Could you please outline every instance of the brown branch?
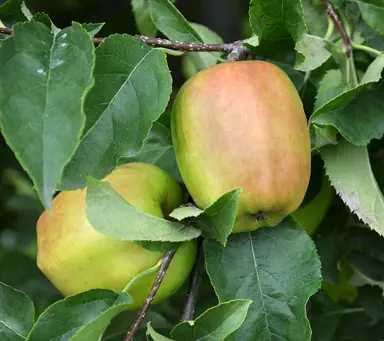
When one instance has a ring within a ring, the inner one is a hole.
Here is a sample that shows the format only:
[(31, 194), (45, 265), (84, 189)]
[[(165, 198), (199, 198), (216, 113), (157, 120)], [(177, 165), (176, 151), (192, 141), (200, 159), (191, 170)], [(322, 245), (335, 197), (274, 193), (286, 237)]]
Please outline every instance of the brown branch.
[(174, 250), (168, 252), (163, 258), (161, 266), (156, 279), (152, 287), (150, 292), (145, 301), (139, 312), (135, 321), (128, 332), (124, 340), (125, 341), (132, 341), (140, 326), (159, 288), (163, 280), (169, 266), (176, 252)]
[(192, 273), (188, 290), (188, 298), (186, 302), (183, 315), (180, 321), (189, 321), (194, 320), (195, 311), (201, 279), (202, 273), (204, 269), (204, 254), (202, 248), (201, 241), (199, 241), (199, 245), (198, 252), (194, 267)]
[[(136, 35), (137, 38), (143, 41), (149, 45), (155, 47), (160, 47), (169, 49), (174, 50), (190, 52), (192, 51), (197, 52), (223, 52), (228, 53), (228, 60), (241, 60), (247, 57), (249, 52), (246, 46), (243, 45), (242, 41), (237, 41), (232, 43), (224, 44), (191, 43), (167, 40), (168, 39), (156, 38), (149, 37), (142, 35)], [(12, 34), (12, 28), (0, 28), (0, 33), (10, 35)], [(94, 37), (93, 40), (94, 45), (98, 46), (103, 42), (104, 38), (98, 37)]]
[(328, 15), (330, 18), (335, 24), (342, 38), (344, 44), (345, 52), (348, 58), (352, 57), (352, 53), (351, 40), (346, 31), (341, 21), (335, 11), (335, 10), (332, 5), (328, 0), (324, 0), (323, 3)]

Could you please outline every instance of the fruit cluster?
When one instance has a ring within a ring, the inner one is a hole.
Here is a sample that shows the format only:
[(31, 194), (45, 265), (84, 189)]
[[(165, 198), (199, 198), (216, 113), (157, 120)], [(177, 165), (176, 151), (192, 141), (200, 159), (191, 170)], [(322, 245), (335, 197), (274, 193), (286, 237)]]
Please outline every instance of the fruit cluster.
[[(240, 61), (223, 63), (202, 71), (190, 78), (181, 88), (175, 100), (172, 113), (172, 135), (178, 166), (184, 182), (196, 205), (202, 209), (209, 206), (224, 193), (237, 188), (243, 188), (233, 233), (252, 231), (264, 226), (274, 226), (300, 206), (306, 192), (310, 178), (311, 158), (310, 140), (305, 113), (298, 93), (288, 77), (279, 67), (265, 61)], [(86, 189), (62, 192), (53, 200), (52, 212), (44, 211), (37, 224), (38, 240), (38, 266), (56, 287), (65, 295), (70, 295), (94, 288), (105, 288), (119, 292), (138, 274), (157, 264), (165, 252), (151, 251), (129, 241), (120, 241), (104, 235), (92, 228), (86, 216), (85, 199)], [(129, 163), (119, 167), (104, 179), (128, 202), (137, 209), (160, 218), (167, 218), (172, 210), (184, 203), (180, 185), (161, 169), (152, 165), (141, 163)], [(193, 266), (196, 254), (196, 241), (188, 241), (179, 247), (154, 301), (160, 302), (174, 293), (186, 280)], [(142, 304), (150, 289), (157, 273), (153, 273), (139, 279), (129, 292), (135, 300), (131, 308), (137, 308)]]

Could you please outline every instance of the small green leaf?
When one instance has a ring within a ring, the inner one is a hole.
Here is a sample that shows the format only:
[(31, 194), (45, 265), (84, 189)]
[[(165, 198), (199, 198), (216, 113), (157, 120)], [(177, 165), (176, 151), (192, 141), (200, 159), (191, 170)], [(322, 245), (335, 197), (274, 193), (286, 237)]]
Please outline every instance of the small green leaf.
[(242, 341), (287, 340), (310, 341), (311, 332), (305, 309), (308, 299), (320, 288), (321, 280), (320, 261), (316, 253), (315, 247), (310, 237), (291, 218), (287, 218), (276, 227), (268, 228), (261, 228), (251, 233), (241, 233), (230, 236), (226, 248), (212, 240), (206, 239), (204, 243), (207, 271), (220, 302), (240, 298), (253, 300), (246, 319), (240, 328), (234, 333), (233, 340)]
[(327, 14), (320, 0), (317, 4), (312, 0), (302, 0), (302, 4), (304, 12), (304, 16), (307, 27), (310, 34), (321, 37), (325, 36), (328, 26)]
[(83, 26), (82, 27), (93, 37), (98, 34), (103, 27), (104, 25), (104, 23), (86, 23), (81, 25)]
[(348, 90), (345, 80), (343, 78), (341, 70), (337, 69), (333, 69), (326, 72), (326, 73), (322, 79), (319, 84), (318, 92), (316, 98), (315, 106), (315, 110), (316, 110), (334, 98), (338, 96), (344, 92)]
[(52, 305), (39, 317), (26, 341), (48, 341), (55, 340), (78, 341), (88, 341), (99, 340), (105, 329), (114, 317), (127, 309), (132, 301), (131, 297), (123, 293), (119, 295), (109, 290), (102, 290), (96, 289), (68, 297)]
[(187, 204), (177, 208), (171, 212), (169, 216), (179, 221), (181, 221), (188, 218), (195, 218), (201, 215), (204, 211), (198, 208), (192, 204)]
[(167, 64), (165, 53), (157, 49), (153, 49), (139, 39), (126, 35), (111, 35), (96, 50), (96, 63), (94, 72), (95, 84), (88, 94), (85, 103), (85, 111), (87, 118), (85, 129), (80, 145), (71, 161), (66, 167), (60, 189), (74, 189), (85, 186), (86, 175), (89, 174), (100, 179), (104, 177), (114, 169), (119, 158), (133, 156), (142, 148), (143, 142), (147, 137), (152, 125), (164, 111), (169, 99), (172, 81)]
[(300, 55), (304, 56), (304, 61), (300, 57), (296, 62), (295, 69), (300, 71), (307, 72), (311, 71), (316, 69), (326, 62), (332, 55), (327, 49), (324, 41), (321, 37), (305, 34), (300, 41), (298, 41), (295, 48), (299, 53), (299, 57)]
[(167, 0), (148, 0), (150, 5), (150, 11), (151, 17), (157, 29), (170, 39), (173, 40), (187, 42), (204, 42), (201, 38), (184, 17), (177, 8), (173, 5), (171, 1)]
[(84, 123), (83, 104), (84, 95), (92, 84), (92, 78), (91, 74), (94, 60), (94, 49), (90, 36), (80, 25), (76, 23), (54, 35), (48, 27), (40, 22), (32, 21), (15, 25), (13, 35), (3, 41), (0, 47), (0, 123), (3, 134), (8, 144), (15, 153), (20, 163), (32, 179), (40, 199), (46, 208), (50, 208), (52, 197), (65, 166), (76, 149)]
[(132, 206), (126, 201), (113, 189), (109, 183), (100, 181), (88, 176), (87, 184), (86, 207), (87, 216), (92, 226), (100, 232), (106, 235), (120, 240), (149, 241), (169, 241), (176, 242), (190, 240), (196, 238), (200, 235), (200, 231), (192, 227), (186, 226), (180, 223), (171, 222), (151, 215), (138, 210)]
[(35, 311), (34, 310), (33, 304), (29, 298), (23, 293), (5, 284), (0, 282), (0, 339), (6, 341), (24, 341), (33, 325)]
[[(384, 235), (384, 198), (373, 175), (369, 159), (368, 152), (366, 147), (358, 147), (342, 139), (337, 146), (325, 146), (320, 151), (325, 163), (327, 173), (333, 186), (334, 186), (338, 194), (350, 209), (353, 212), (365, 223), (381, 235)], [(353, 170), (347, 172), (344, 170)]]
[(149, 321), (147, 325), (147, 330), (146, 334), (149, 341), (151, 340), (154, 341), (175, 341), (173, 340), (168, 338), (156, 332), (151, 325), (151, 324)]
[(29, 18), (25, 15), (28, 14), (23, 11), (24, 4), (24, 0), (7, 0), (7, 1), (3, 3), (0, 7), (0, 19), (3, 24), (7, 27), (10, 27), (19, 22), (23, 22), (29, 20)]
[(248, 310), (252, 300), (238, 299), (222, 303), (214, 307), (210, 308), (193, 321), (185, 321), (175, 326), (171, 333), (172, 338), (177, 341), (197, 340), (216, 341), (221, 341), (238, 329), (244, 321), (247, 315)]

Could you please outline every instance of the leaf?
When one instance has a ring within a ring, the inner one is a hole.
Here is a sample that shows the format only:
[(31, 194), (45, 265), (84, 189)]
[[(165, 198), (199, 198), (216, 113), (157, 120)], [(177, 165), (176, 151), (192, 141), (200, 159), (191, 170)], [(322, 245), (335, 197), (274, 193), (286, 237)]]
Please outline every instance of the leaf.
[(191, 223), (203, 231), (203, 236), (213, 239), (225, 246), (228, 237), (232, 231), (236, 217), (242, 189), (238, 189), (226, 193), (219, 198), (210, 206), (204, 210), (201, 210), (193, 205), (188, 204), (178, 208), (171, 212), (170, 216), (180, 221), (187, 219), (194, 218)]
[[(184, 55), (183, 60), (183, 72), (185, 77), (188, 78), (197, 73), (207, 68), (216, 64), (219, 57), (220, 59), (221, 52), (215, 52), (211, 53), (203, 52), (189, 52)], [(191, 23), (190, 24), (192, 27), (198, 34), (200, 36), (204, 43), (215, 44), (223, 44), (224, 42), (222, 38), (216, 33), (211, 30), (205, 26), (199, 24)]]
[(139, 39), (126, 35), (114, 35), (105, 39), (103, 43), (96, 49), (96, 63), (94, 72), (95, 84), (87, 96), (85, 103), (85, 111), (87, 118), (84, 134), (80, 145), (71, 161), (66, 167), (60, 189), (74, 189), (85, 186), (87, 173), (101, 180), (115, 168), (117, 160), (123, 156), (133, 156), (142, 149), (143, 142), (147, 137), (152, 125), (164, 110), (168, 102), (171, 89), (171, 79), (164, 52), (157, 49), (153, 49)]
[(48, 27), (41, 23), (31, 21), (15, 25), (13, 35), (2, 42), (0, 50), (0, 123), (3, 135), (8, 144), (15, 153), (20, 163), (32, 179), (40, 199), (45, 206), (50, 209), (52, 197), (62, 173), (64, 167), (75, 150), (84, 124), (83, 107), (83, 98), (92, 83), (91, 75), (94, 56), (92, 42), (88, 33), (76, 22), (56, 35), (51, 33)]
[(231, 233), (235, 222), (240, 199), (242, 193), (242, 189), (238, 189), (226, 193), (216, 200), (211, 206), (207, 207), (201, 215), (197, 217), (196, 221), (194, 223), (197, 227), (203, 231), (203, 236), (217, 241), (224, 246), (226, 245), (228, 237)]
[(363, 18), (367, 23), (370, 27), (378, 32), (382, 35), (384, 35), (384, 24), (383, 20), (384, 14), (384, 3), (377, 1), (368, 0), (370, 1), (356, 1), (358, 4)]
[(147, 325), (147, 333), (146, 333), (148, 340), (159, 341), (174, 341), (156, 332), (151, 325), (150, 321)]
[(35, 311), (32, 302), (23, 292), (16, 290), (5, 284), (0, 282), (0, 326), (0, 339), (6, 341), (20, 341), (25, 340), (29, 332), (33, 325)]
[(220, 302), (241, 298), (253, 300), (244, 323), (234, 334), (233, 340), (249, 341), (282, 340), (306, 341), (310, 340), (311, 333), (305, 310), (308, 298), (320, 288), (321, 281), (320, 262), (313, 243), (309, 236), (291, 218), (287, 218), (277, 226), (272, 228), (262, 228), (250, 233), (241, 233), (230, 236), (226, 248), (209, 239), (204, 241), (204, 251), (206, 258), (207, 271)]
[[(140, 33), (144, 35), (152, 37), (157, 35), (157, 29), (151, 17), (150, 8), (150, 0), (132, 0), (131, 2), (134, 16), (137, 28)], [(171, 1), (172, 3), (175, 1)]]
[(331, 99), (316, 110), (310, 118), (310, 123), (320, 126), (333, 126), (349, 141), (357, 145), (362, 146), (368, 144), (373, 138), (380, 138), (384, 133), (384, 123), (381, 117), (381, 108), (384, 104), (384, 99), (380, 90), (364, 90), (371, 84), (378, 82), (381, 78), (381, 73), (384, 67), (384, 55), (380, 55), (375, 60), (368, 68), (362, 79), (360, 84), (356, 87), (345, 92)]
[(103, 27), (104, 25), (104, 23), (85, 23), (87, 24), (82, 24), (82, 27), (93, 37), (99, 33)]
[(333, 69), (326, 72), (326, 73), (322, 79), (319, 84), (318, 92), (316, 98), (315, 107), (314, 109), (316, 110), (334, 98), (338, 96), (344, 92), (347, 91), (346, 84), (343, 78), (341, 70), (337, 69)]
[(316, 5), (314, 0), (302, 0), (302, 4), (304, 12), (304, 16), (306, 24), (308, 28), (309, 33), (315, 36), (323, 37), (326, 34), (328, 25), (327, 15), (322, 4), (319, 1)]
[(201, 38), (184, 17), (177, 8), (173, 5), (171, 1), (167, 0), (148, 0), (150, 5), (150, 14), (154, 24), (160, 32), (161, 32), (167, 37), (172, 40), (180, 41), (185, 42), (203, 42)]
[(0, 7), (0, 19), (2, 22), (6, 27), (10, 27), (19, 22), (27, 21), (28, 19), (24, 13), (23, 12), (22, 7), (24, 3), (24, 0), (7, 0), (7, 1), (3, 3)]
[[(359, 147), (350, 143), (345, 140), (341, 140), (337, 146), (325, 146), (320, 151), (325, 163), (327, 173), (331, 182), (338, 194), (350, 209), (353, 212), (365, 223), (382, 236), (384, 233), (384, 198), (373, 175), (369, 160), (368, 152), (366, 147)], [(345, 170), (352, 170), (346, 172)]]
[(121, 240), (130, 240), (169, 241), (176, 242), (189, 240), (197, 238), (201, 232), (192, 227), (188, 227), (182, 224), (168, 221), (151, 215), (138, 210), (122, 198), (111, 186), (108, 182), (99, 181), (89, 176), (87, 181), (86, 210), (88, 219), (93, 227), (100, 232), (108, 236)]
[(279, 0), (275, 1), (265, 0), (251, 0), (249, 15), (250, 17), (250, 23), (254, 33), (259, 37), (259, 44), (262, 45), (281, 44), (282, 41), (292, 39), (296, 43), (301, 40), (307, 30), (306, 25), (304, 20), (303, 9), (301, 4), (301, 0)]
[(359, 295), (358, 300), (360, 304), (364, 309), (365, 312), (373, 319), (373, 323), (384, 320), (384, 303), (383, 294), (381, 289), (377, 287), (365, 286), (359, 288)]
[(238, 329), (246, 318), (249, 307), (252, 302), (251, 300), (245, 300), (240, 299), (226, 302), (210, 308), (193, 321), (185, 321), (175, 326), (171, 333), (172, 338), (177, 341), (198, 340), (217, 341), (221, 341)]
[(311, 71), (316, 69), (326, 62), (332, 55), (326, 48), (325, 41), (320, 37), (315, 36), (307, 34), (305, 34), (302, 38), (296, 45), (295, 49), (299, 52), (299, 57), (300, 55), (304, 56), (304, 59), (300, 58), (296, 61), (295, 69), (300, 71), (307, 72)]
[[(352, 252), (348, 255), (347, 260), (348, 264), (352, 267), (355, 272), (359, 283), (362, 280), (366, 284), (375, 285), (379, 286), (383, 291), (384, 287), (384, 263), (378, 260), (356, 252)], [(353, 283), (353, 280), (350, 281)]]
[(338, 132), (334, 127), (330, 126), (326, 126), (322, 127), (314, 124), (310, 126), (311, 142), (311, 147), (317, 149), (318, 149), (329, 144), (336, 145), (338, 142)]
[(173, 147), (170, 129), (157, 121), (153, 125), (148, 136), (144, 142), (142, 149), (134, 156), (121, 159), (125, 162), (143, 162), (155, 165), (164, 170), (180, 183), (182, 180), (177, 164)]
[(78, 341), (98, 341), (111, 320), (118, 314), (127, 309), (132, 301), (131, 297), (123, 293), (119, 295), (109, 290), (105, 290), (95, 289), (69, 297), (57, 302), (51, 306), (39, 317), (26, 341), (48, 341), (55, 340)]

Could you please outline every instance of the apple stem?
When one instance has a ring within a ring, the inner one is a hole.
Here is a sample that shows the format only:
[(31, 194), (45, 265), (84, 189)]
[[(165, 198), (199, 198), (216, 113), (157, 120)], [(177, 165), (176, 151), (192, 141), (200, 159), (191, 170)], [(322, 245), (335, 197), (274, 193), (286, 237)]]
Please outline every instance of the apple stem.
[[(169, 49), (173, 50), (191, 52), (191, 51), (198, 52), (223, 52), (228, 53), (228, 60), (230, 61), (246, 59), (249, 53), (249, 51), (247, 47), (243, 45), (243, 41), (236, 41), (232, 43), (222, 44), (211, 44), (191, 42), (192, 43), (187, 42), (173, 41), (165, 39), (159, 38), (149, 37), (142, 35), (136, 35), (137, 38), (143, 41), (149, 45), (155, 47), (160, 47)], [(0, 29), (0, 34), (12, 35), (12, 28), (4, 27)], [(94, 37), (93, 40), (94, 45), (97, 46), (101, 44), (104, 40), (104, 38), (98, 37)]]
[(149, 294), (146, 299), (137, 316), (136, 319), (124, 339), (124, 341), (132, 341), (135, 335), (138, 331), (143, 320), (147, 312), (150, 307), (155, 296), (163, 280), (169, 266), (176, 252), (177, 251), (173, 250), (166, 253), (162, 260), (162, 262), (158, 274)]
[(195, 312), (196, 305), (198, 296), (201, 279), (204, 268), (204, 254), (202, 248), (202, 244), (200, 240), (199, 241), (198, 253), (197, 255), (194, 267), (193, 268), (188, 290), (188, 297), (185, 305), (184, 312), (181, 319), (181, 322), (194, 320)]

